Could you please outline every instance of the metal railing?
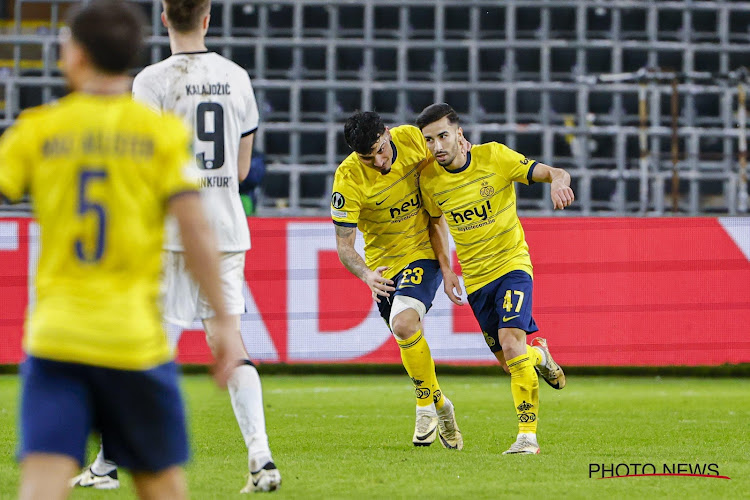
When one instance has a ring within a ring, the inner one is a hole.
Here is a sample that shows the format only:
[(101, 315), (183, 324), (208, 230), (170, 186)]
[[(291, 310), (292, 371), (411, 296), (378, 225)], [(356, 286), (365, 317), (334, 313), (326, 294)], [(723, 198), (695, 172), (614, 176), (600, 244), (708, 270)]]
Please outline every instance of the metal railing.
[[(343, 120), (356, 109), (378, 110), (390, 125), (410, 123), (425, 105), (447, 101), (460, 113), (465, 132), (473, 144), (495, 140), (546, 163), (570, 170), (578, 200), (570, 212), (584, 214), (735, 214), (747, 212), (745, 90), (739, 79), (731, 80), (730, 73), (750, 64), (750, 3), (726, 1), (587, 0), (425, 1), (411, 0), (214, 0), (208, 46), (248, 68), (261, 110), (261, 125), (255, 141), (269, 162), (258, 211), (262, 215), (327, 215), (333, 171), (349, 152), (343, 141)], [(55, 65), (56, 45), (54, 28), (45, 33), (7, 33), (0, 36), (0, 43), (13, 46), (14, 62), (1, 80), (6, 104), (0, 116), (0, 127), (8, 126), (17, 115), (26, 94), (46, 102), (62, 92), (63, 83)], [(148, 62), (159, 61), (169, 54), (168, 39), (160, 20), (161, 2), (140, 0), (151, 19)], [(548, 185), (519, 188), (519, 205), (525, 214), (550, 214)], [(33, 74), (20, 68), (24, 47), (36, 47), (44, 63), (42, 70)], [(608, 78), (604, 75), (634, 74), (646, 67), (684, 76), (674, 83), (667, 78)], [(25, 3), (42, 0), (16, 0), (18, 16)], [(52, 27), (60, 16), (59, 9), (51, 17)], [(711, 75), (706, 78), (683, 77), (698, 74)], [(677, 97), (677, 113), (673, 112), (673, 96)], [(60, 2), (45, 0), (55, 8)]]

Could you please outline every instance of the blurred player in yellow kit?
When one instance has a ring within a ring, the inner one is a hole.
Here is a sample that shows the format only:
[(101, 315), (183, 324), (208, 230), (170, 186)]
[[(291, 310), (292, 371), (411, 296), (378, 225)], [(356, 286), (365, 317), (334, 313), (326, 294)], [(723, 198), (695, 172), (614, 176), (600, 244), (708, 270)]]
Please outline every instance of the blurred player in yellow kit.
[[(200, 180), (202, 204), (210, 210), (210, 222), (220, 253), (220, 270), (226, 310), (233, 318), (235, 335), (240, 338), (241, 315), (245, 312), (244, 287), (245, 252), (250, 248), (250, 236), (247, 221), (239, 195), (238, 184), (249, 172), (253, 139), (259, 122), (258, 108), (247, 70), (206, 48), (206, 36), (210, 22), (211, 0), (162, 0), (162, 23), (167, 28), (172, 55), (164, 60), (146, 67), (133, 79), (133, 97), (158, 112), (175, 113), (193, 131), (192, 146), (194, 158), (193, 174)], [(227, 384), (231, 405), (248, 453), (248, 478), (240, 493), (277, 490), (281, 483), (281, 475), (273, 460), (267, 435), (260, 376), (246, 352), (239, 360)], [(209, 347), (213, 348), (214, 313), (197, 283), (185, 267), (181, 236), (173, 218), (168, 218), (164, 241), (163, 302), (163, 319), (170, 325), (176, 325), (168, 336), (172, 346), (178, 345), (180, 328), (189, 328), (196, 318), (202, 321)], [(99, 489), (119, 488), (117, 465), (101, 448), (94, 462), (70, 481), (75, 486)]]
[(491, 350), (511, 376), (511, 389), (519, 423), (519, 432), (516, 441), (504, 454), (535, 454), (540, 452), (536, 434), (538, 418), (538, 372), (555, 390), (565, 387), (565, 374), (552, 358), (545, 339), (535, 338), (530, 345), (526, 345), (526, 335), (539, 331), (532, 316), (533, 271), (527, 243), (517, 213), (514, 183), (548, 182), (552, 184), (551, 195), (555, 209), (563, 209), (574, 201), (568, 172), (529, 159), (501, 144), (491, 143), (476, 145), (465, 154), (458, 144), (464, 139), (458, 115), (448, 104), (440, 103), (425, 108), (416, 121), (435, 160), (421, 172), (420, 182), (425, 208), (431, 217), (431, 225), (439, 224), (444, 216), (453, 237), (462, 270), (469, 302)]
[[(383, 318), (391, 330), (400, 348), (403, 364), (415, 387), (416, 399), (416, 418), (413, 442), (414, 446), (428, 446), (438, 438), (445, 448), (463, 449), (463, 438), (456, 422), (453, 403), (441, 392), (429, 346), (423, 334), (422, 319), (431, 306), (442, 276), (447, 283), (457, 283), (457, 278), (451, 270), (448, 256), (447, 233), (443, 228), (429, 229), (429, 217), (423, 208), (418, 185), (420, 172), (431, 158), (419, 129), (409, 124), (388, 129), (378, 114), (373, 112), (356, 112), (346, 120), (344, 133), (346, 142), (353, 151), (337, 168), (334, 179), (331, 212), (335, 227), (338, 256), (348, 270), (367, 284)], [(354, 249), (357, 227), (363, 233), (365, 242), (365, 259)]]
[(158, 298), (164, 221), (168, 211), (177, 218), (186, 250), (186, 258), (219, 318), (216, 381), (223, 386), (242, 350), (225, 309), (219, 277), (218, 256), (210, 228), (203, 214), (196, 182), (184, 174), (191, 159), (189, 133), (177, 117), (160, 116), (130, 98), (128, 69), (136, 63), (145, 21), (136, 9), (123, 2), (103, 0), (73, 10), (61, 38), (63, 70), (73, 93), (55, 103), (26, 111), (0, 140), (0, 193), (12, 202), (29, 193), (41, 230), (41, 250), (36, 285), (37, 302), (25, 326), (24, 349), (28, 357), (23, 365), (18, 458), (21, 463), (20, 499), (54, 499), (68, 497), (69, 479), (84, 460), (87, 439), (93, 428), (101, 432), (109, 455), (131, 470), (139, 496), (143, 498), (187, 498), (187, 488), (180, 464), (189, 458), (183, 404), (177, 382), (177, 371), (162, 327)]

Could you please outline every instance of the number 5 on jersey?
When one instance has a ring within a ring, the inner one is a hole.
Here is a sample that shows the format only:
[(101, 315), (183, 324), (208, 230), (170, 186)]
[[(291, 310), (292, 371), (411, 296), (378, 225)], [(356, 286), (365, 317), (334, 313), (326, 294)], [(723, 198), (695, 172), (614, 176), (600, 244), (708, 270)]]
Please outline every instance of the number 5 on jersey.
[(202, 152), (195, 155), (200, 169), (220, 169), (224, 164), (224, 113), (221, 104), (213, 102), (203, 102), (198, 105), (196, 111), (196, 135), (198, 140), (206, 142), (211, 142), (213, 151), (212, 158), (206, 158), (206, 153)]
[(83, 235), (75, 241), (75, 252), (78, 259), (84, 262), (93, 263), (101, 260), (105, 249), (107, 222), (107, 213), (103, 204), (92, 200), (91, 191), (93, 186), (107, 180), (107, 171), (103, 170), (85, 170), (80, 173), (78, 185), (78, 201), (77, 212), (80, 217), (94, 216), (96, 221), (94, 234), (87, 234)]

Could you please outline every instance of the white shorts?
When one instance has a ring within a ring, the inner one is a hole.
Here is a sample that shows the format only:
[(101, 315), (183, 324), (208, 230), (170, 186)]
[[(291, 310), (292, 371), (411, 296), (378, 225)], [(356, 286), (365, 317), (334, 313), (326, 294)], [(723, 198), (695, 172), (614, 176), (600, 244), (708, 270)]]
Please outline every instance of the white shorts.
[[(198, 284), (187, 269), (183, 252), (164, 251), (162, 290), (163, 317), (166, 322), (186, 328), (190, 327), (195, 319), (205, 320), (215, 315)], [(242, 315), (245, 311), (245, 303), (243, 295), (245, 252), (231, 252), (220, 254), (220, 276), (227, 313), (233, 315)]]

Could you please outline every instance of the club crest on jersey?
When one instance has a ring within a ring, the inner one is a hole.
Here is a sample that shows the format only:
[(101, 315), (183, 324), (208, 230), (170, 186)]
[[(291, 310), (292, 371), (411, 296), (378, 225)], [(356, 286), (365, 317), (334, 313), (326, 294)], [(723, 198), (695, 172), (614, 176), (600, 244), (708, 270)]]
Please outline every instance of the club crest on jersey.
[(334, 209), (340, 209), (344, 206), (345, 202), (345, 198), (342, 194), (338, 192), (333, 192), (331, 200), (331, 204)]
[(482, 187), (480, 189), (480, 195), (485, 198), (487, 198), (493, 195), (494, 193), (494, 189), (487, 181), (483, 181), (482, 183)]
[(485, 338), (486, 344), (487, 342), (488, 347), (492, 347), (496, 344), (495, 339), (486, 332), (482, 332)]

